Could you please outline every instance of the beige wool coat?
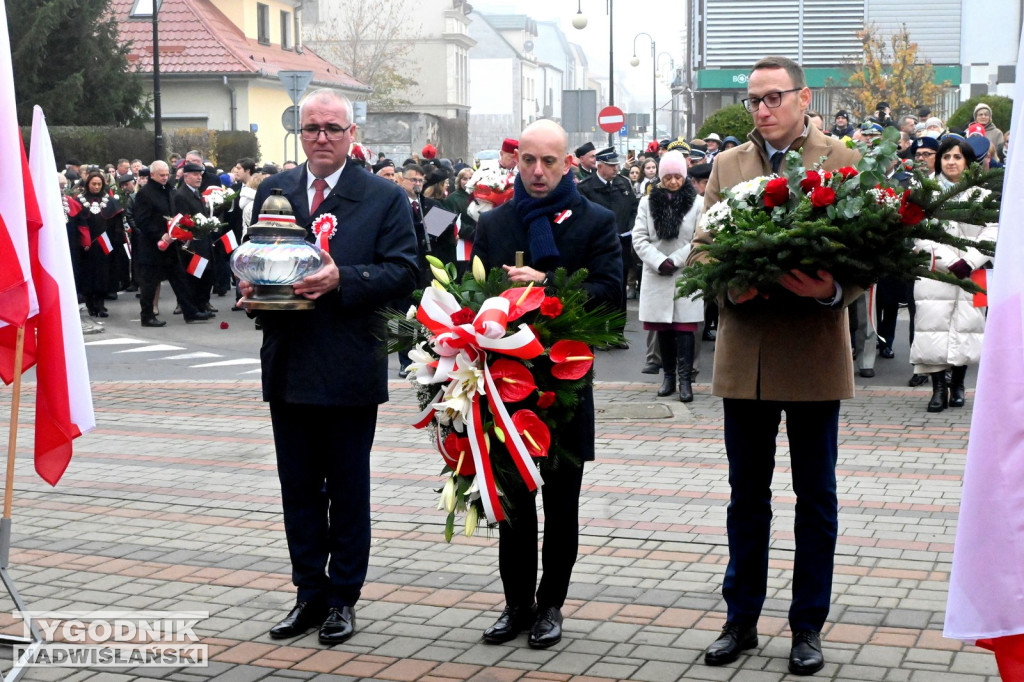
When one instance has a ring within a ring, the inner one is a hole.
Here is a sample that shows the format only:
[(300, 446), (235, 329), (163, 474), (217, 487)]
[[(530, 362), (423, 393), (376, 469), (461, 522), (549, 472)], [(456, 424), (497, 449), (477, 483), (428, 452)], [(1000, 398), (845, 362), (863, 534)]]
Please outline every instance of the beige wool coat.
[[(786, 293), (773, 293), (770, 299), (757, 298), (739, 305), (720, 299), (720, 313), (715, 352), (712, 393), (719, 397), (781, 401), (826, 401), (852, 397), (854, 393), (852, 351), (846, 307), (862, 293), (862, 288), (840, 282), (843, 292), (842, 302), (834, 307)], [(717, 154), (705, 194), (704, 211), (720, 200), (720, 190), (771, 172), (763, 138), (756, 130), (747, 135), (749, 142)], [(807, 123), (807, 137), (797, 138), (790, 149), (801, 149), (804, 166), (810, 168), (823, 157), (826, 171), (856, 164), (859, 154)], [(713, 236), (699, 227), (694, 237), (694, 246), (712, 242)], [(697, 250), (690, 253), (688, 262), (695, 262), (708, 256)]]

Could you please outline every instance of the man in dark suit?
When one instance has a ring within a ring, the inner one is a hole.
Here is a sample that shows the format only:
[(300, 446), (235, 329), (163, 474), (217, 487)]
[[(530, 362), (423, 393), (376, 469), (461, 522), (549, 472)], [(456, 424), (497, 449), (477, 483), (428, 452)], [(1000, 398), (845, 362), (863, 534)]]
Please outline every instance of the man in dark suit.
[(167, 217), (174, 215), (172, 204), (173, 194), (169, 181), (170, 176), (168, 165), (162, 161), (155, 161), (150, 167), (150, 180), (140, 188), (134, 206), (134, 215), (139, 234), (135, 256), (138, 270), (142, 327), (163, 327), (167, 322), (158, 319), (154, 312), (156, 289), (161, 280), (166, 278), (170, 283), (187, 323), (209, 320), (213, 315), (198, 309), (192, 301), (185, 270), (179, 259), (180, 245), (167, 235)]
[[(503, 267), (513, 282), (533, 282), (543, 286), (560, 266), (571, 272), (584, 268), (589, 272), (584, 284), (591, 305), (604, 304), (617, 309), (621, 291), (621, 253), (613, 214), (579, 195), (573, 176), (566, 131), (552, 121), (542, 120), (528, 126), (522, 133), (517, 153), (518, 173), (513, 200), (480, 216), (473, 252), (487, 268)], [(483, 633), (486, 643), (508, 642), (529, 627), (529, 645), (534, 648), (546, 648), (561, 640), (561, 608), (565, 600), (578, 547), (578, 510), (584, 462), (594, 460), (594, 406), (592, 389), (588, 387), (580, 392), (576, 417), (559, 435), (562, 445), (576, 456), (579, 466), (566, 464), (545, 473), (542, 493), (545, 516), (543, 551), (543, 576), (537, 586), (537, 519), (535, 498), (523, 485), (503, 490), (509, 504), (509, 518), (499, 525), (499, 568), (507, 604), (497, 622)], [(525, 266), (516, 266), (516, 252), (523, 252)]]
[[(189, 243), (189, 250), (182, 249), (183, 266), (187, 264), (194, 254), (207, 259), (207, 264), (200, 277), (189, 276), (189, 286), (192, 302), (202, 311), (216, 313), (210, 302), (214, 276), (213, 251), (212, 236), (193, 239)], [(173, 209), (175, 214), (180, 213), (190, 215), (201, 214), (208, 215), (208, 210), (200, 193), (204, 171), (203, 166), (187, 161), (183, 168), (182, 183), (175, 191)]]
[[(292, 637), (319, 626), (319, 642), (330, 645), (346, 641), (355, 631), (355, 607), (366, 575), (370, 544), (370, 456), (379, 404), (387, 401), (387, 357), (382, 346), (386, 333), (378, 308), (411, 293), (417, 281), (416, 242), (409, 203), (398, 186), (346, 161), (355, 130), (351, 103), (339, 93), (327, 89), (310, 92), (301, 105), (301, 140), (308, 162), (263, 181), (254, 199), (253, 216), (257, 216), (272, 189), (281, 189), (292, 206), (297, 224), (309, 230), (337, 221), (322, 255), (324, 267), (294, 285), (295, 293), (316, 302), (312, 311), (260, 311), (264, 337), (261, 351), (264, 400), (269, 402), (275, 441), (286, 532), (294, 582), (298, 589), (296, 605), (284, 620), (270, 630), (272, 639)], [(249, 282), (239, 283), (244, 297), (254, 292)]]
[[(625, 315), (626, 305), (626, 288), (630, 267), (633, 261), (633, 252), (631, 235), (638, 208), (638, 202), (629, 180), (617, 172), (621, 161), (614, 148), (610, 147), (596, 152), (596, 171), (579, 181), (579, 192), (589, 200), (610, 210), (615, 215), (623, 265), (621, 299), (621, 310)], [(623, 349), (629, 348), (624, 336), (624, 320), (623, 327), (619, 329), (623, 336), (619, 342), (610, 344), (610, 348)]]

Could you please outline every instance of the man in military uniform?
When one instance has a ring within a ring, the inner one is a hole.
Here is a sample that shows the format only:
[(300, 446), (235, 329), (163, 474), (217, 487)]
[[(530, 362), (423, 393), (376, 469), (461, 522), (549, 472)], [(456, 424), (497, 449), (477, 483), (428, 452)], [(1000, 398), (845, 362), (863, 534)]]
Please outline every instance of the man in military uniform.
[[(615, 216), (622, 253), (623, 270), (622, 289), (620, 300), (621, 310), (625, 313), (626, 283), (629, 279), (629, 271), (633, 263), (632, 240), (631, 234), (637, 211), (638, 203), (629, 180), (617, 172), (621, 161), (613, 146), (596, 152), (596, 171), (579, 182), (578, 191), (589, 200), (611, 210)], [(629, 349), (624, 336), (622, 340), (611, 345), (613, 349)]]
[(596, 163), (596, 150), (595, 146), (592, 142), (588, 141), (575, 150), (575, 155), (579, 162), (575, 172), (577, 181), (579, 182), (594, 174)]

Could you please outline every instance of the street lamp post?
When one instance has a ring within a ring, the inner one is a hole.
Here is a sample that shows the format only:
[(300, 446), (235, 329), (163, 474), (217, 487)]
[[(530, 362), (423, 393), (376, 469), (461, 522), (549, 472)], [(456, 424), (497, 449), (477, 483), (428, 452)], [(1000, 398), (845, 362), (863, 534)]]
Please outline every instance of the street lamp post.
[(677, 138), (677, 113), (676, 98), (675, 67), (674, 60), (670, 53), (666, 52), (662, 52), (657, 55), (656, 63), (658, 66), (659, 77), (661, 73), (660, 65), (663, 57), (667, 57), (670, 61), (670, 70), (673, 75), (673, 79), (670, 85), (671, 101), (671, 113), (670, 134), (673, 139)]
[(164, 160), (164, 151), (162, 129), (161, 98), (159, 56), (159, 29), (158, 16), (161, 0), (152, 0), (153, 59), (154, 135), (154, 160)]
[[(614, 106), (614, 43), (613, 4), (614, 0), (607, 0), (607, 11), (609, 19), (609, 69), (608, 106)], [(588, 21), (586, 15), (582, 14), (581, 3), (582, 0), (578, 0), (578, 11), (571, 24), (578, 30), (584, 29), (587, 25)], [(614, 133), (608, 133), (608, 144), (614, 146)]]
[(656, 97), (657, 75), (656, 43), (652, 36), (645, 32), (641, 32), (634, 36), (633, 47), (633, 56), (630, 61), (631, 65), (635, 67), (639, 65), (640, 61), (636, 54), (636, 39), (642, 36), (646, 36), (649, 40), (651, 44), (652, 66), (652, 106), (651, 129), (651, 136), (652, 140), (657, 140), (658, 136), (656, 127), (657, 115), (657, 101)]

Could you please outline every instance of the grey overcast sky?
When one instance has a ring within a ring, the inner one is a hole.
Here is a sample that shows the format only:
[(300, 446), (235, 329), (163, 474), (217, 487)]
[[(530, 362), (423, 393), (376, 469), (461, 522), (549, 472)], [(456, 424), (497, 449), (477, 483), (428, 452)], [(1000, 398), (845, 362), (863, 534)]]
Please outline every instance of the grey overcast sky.
[[(658, 54), (667, 53), (678, 67), (683, 65), (684, 51), (685, 2), (681, 0), (610, 0), (613, 4), (615, 81), (625, 87), (636, 104), (632, 109), (641, 113), (650, 111), (652, 88), (651, 45), (647, 37), (641, 36), (635, 40), (637, 56), (642, 60), (636, 68), (629, 65), (633, 53), (634, 37), (643, 31), (653, 37)], [(590, 72), (608, 79), (609, 35), (608, 0), (478, 0), (472, 4), (482, 12), (518, 14), (526, 14), (537, 20), (557, 20), (569, 41), (582, 46), (587, 56)], [(667, 82), (671, 81), (669, 56), (661, 56), (659, 62), (661, 77), (658, 81), (658, 105), (662, 108), (670, 98)], [(574, 29), (571, 22), (577, 11), (578, 5), (589, 21), (583, 30)], [(616, 101), (617, 107), (627, 103)]]

